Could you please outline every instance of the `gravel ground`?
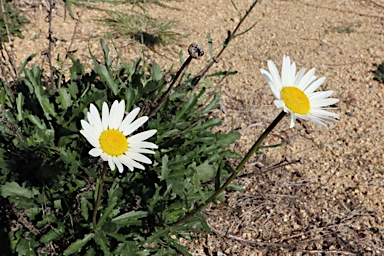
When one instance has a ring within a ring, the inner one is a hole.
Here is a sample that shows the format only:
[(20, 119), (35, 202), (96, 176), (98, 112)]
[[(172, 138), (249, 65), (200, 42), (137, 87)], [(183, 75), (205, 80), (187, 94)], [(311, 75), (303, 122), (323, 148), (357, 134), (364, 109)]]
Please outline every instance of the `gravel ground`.
[[(259, 68), (267, 68), (266, 60), (273, 60), (280, 69), (283, 54), (289, 55), (299, 68), (317, 68), (316, 75), (328, 77), (322, 89), (335, 90), (335, 96), (341, 99), (337, 113), (341, 114), (340, 121), (327, 130), (310, 123), (297, 124), (293, 129), (289, 129), (289, 119), (285, 118), (267, 139), (264, 144), (270, 145), (283, 142), (283, 147), (263, 150), (264, 154), (255, 156), (236, 181), (245, 188), (244, 192), (229, 192), (221, 205), (210, 205), (205, 211), (212, 233), (192, 234), (196, 238), (189, 246), (192, 255), (384, 255), (384, 198), (384, 118), (383, 83), (373, 80), (374, 66), (384, 61), (384, 0), (378, 0), (326, 0), (322, 1), (300, 0), (265, 0), (258, 4), (241, 28), (245, 29), (256, 24), (252, 30), (233, 41), (216, 66), (216, 70), (237, 70), (238, 74), (230, 77), (221, 83), (224, 129), (238, 129), (242, 134), (242, 138), (233, 148), (244, 155), (260, 134), (279, 113), (273, 104), (274, 96), (261, 76)], [(184, 38), (175, 44), (148, 52), (148, 56), (164, 66), (178, 62), (178, 51), (186, 53), (187, 46), (193, 42), (200, 43), (208, 54), (207, 34), (211, 35), (215, 52), (219, 50), (228, 30), (232, 30), (240, 19), (230, 0), (181, 0), (164, 2), (178, 10), (149, 5), (148, 11), (152, 16), (168, 20), (176, 20), (179, 24), (178, 29)], [(100, 52), (99, 38), (107, 31), (93, 20), (102, 17), (102, 13), (96, 11), (75, 9), (82, 16), (73, 41), (71, 41), (75, 23), (59, 6), (56, 12), (53, 32), (58, 41), (55, 50), (63, 55), (71, 43), (85, 62), (89, 61), (88, 49), (95, 53)], [(31, 54), (37, 52), (36, 63), (47, 63), (40, 54), (47, 48), (47, 25), (44, 21), (46, 14), (43, 8), (28, 13), (32, 21), (23, 33), (26, 39), (13, 41), (18, 64)], [(135, 59), (142, 50), (140, 46), (129, 41), (116, 39), (117, 46), (125, 60)], [(243, 14), (252, 1), (235, 1), (239, 10)], [(193, 66), (200, 69), (209, 58), (207, 54)]]

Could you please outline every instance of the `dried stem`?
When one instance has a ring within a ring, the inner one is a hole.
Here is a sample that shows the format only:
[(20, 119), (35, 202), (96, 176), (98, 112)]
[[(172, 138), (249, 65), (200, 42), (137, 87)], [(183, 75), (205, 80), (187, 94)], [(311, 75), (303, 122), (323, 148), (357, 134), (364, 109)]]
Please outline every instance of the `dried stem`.
[(193, 58), (190, 55), (185, 62), (183, 64), (176, 74), (169, 87), (157, 104), (150, 112), (148, 115), (148, 117), (152, 116), (160, 107), (166, 100), (171, 90), (175, 84), (183, 70), (188, 66)]
[(166, 100), (172, 89), (182, 72), (190, 63), (192, 59), (198, 59), (204, 55), (204, 51), (200, 45), (195, 43), (193, 43), (189, 45), (188, 50), (189, 56), (185, 62), (183, 64), (176, 74), (169, 87), (157, 104), (150, 112), (148, 115), (149, 117), (153, 115), (160, 107)]
[[(8, 41), (10, 46), (10, 50), (9, 51), (4, 43), (3, 47), (7, 54), (9, 62), (10, 62), (11, 65), (12, 66), (7, 68), (10, 70), (10, 74), (15, 81), (18, 77), (18, 73), (17, 72), (15, 63), (14, 58), (15, 55), (13, 51), (13, 43), (11, 39), (11, 35), (9, 31), (6, 14), (4, 5), (3, 0), (0, 0), (1, 7), (2, 11), (2, 16), (7, 34)], [(2, 44), (4, 41), (1, 34), (0, 33), (0, 38)], [(12, 69), (13, 73), (11, 71)], [(3, 57), (5, 60), (4, 56)]]
[(50, 77), (49, 75), (50, 83), (50, 87), (54, 93), (55, 89), (56, 91), (56, 87), (54, 81), (54, 68), (52, 64), (52, 53), (53, 45), (57, 39), (52, 36), (53, 33), (52, 28), (52, 10), (54, 9), (55, 5), (56, 4), (52, 3), (52, 0), (48, 0), (49, 4), (48, 14), (46, 18), (47, 21), (48, 19), (48, 41), (49, 39), (48, 51), (47, 55), (49, 64), (50, 72)]
[(225, 50), (232, 39), (238, 35), (238, 33), (237, 35), (238, 30), (244, 21), (251, 12), (255, 6), (258, 1), (259, 0), (255, 0), (251, 6), (248, 9), (235, 28), (232, 32), (228, 32), (229, 34), (222, 48), (218, 54), (212, 58), (212, 61), (203, 69), (199, 72), (198, 78), (195, 83), (196, 86), (203, 78), (204, 78), (206, 74), (214, 64), (218, 62), (220, 57)]
[[(65, 56), (60, 68), (61, 71), (62, 71), (66, 61), (68, 53), (69, 53), (71, 49), (74, 42), (75, 35), (77, 31), (77, 29), (80, 23), (81, 18), (85, 10), (88, 6), (88, 3), (91, 1), (89, 0), (84, 4), (84, 5), (82, 9), (76, 22), (75, 26), (71, 39), (69, 47), (68, 47), (66, 52), (64, 56)], [(62, 77), (62, 72), (60, 72), (59, 78), (58, 81), (58, 86), (60, 89)]]

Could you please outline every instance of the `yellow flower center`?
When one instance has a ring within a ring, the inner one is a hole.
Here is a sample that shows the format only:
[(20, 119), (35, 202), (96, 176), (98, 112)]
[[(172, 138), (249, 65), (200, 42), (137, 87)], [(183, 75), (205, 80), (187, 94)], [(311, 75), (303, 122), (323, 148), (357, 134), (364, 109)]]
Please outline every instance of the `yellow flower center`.
[(109, 130), (103, 131), (99, 139), (101, 148), (106, 154), (113, 156), (119, 156), (123, 154), (127, 151), (128, 147), (128, 143), (127, 139), (119, 130)]
[(288, 108), (294, 113), (304, 115), (308, 113), (310, 109), (310, 102), (307, 96), (303, 91), (296, 87), (290, 86), (286, 87), (284, 87), (281, 92), (282, 98), (282, 99), (287, 107)]

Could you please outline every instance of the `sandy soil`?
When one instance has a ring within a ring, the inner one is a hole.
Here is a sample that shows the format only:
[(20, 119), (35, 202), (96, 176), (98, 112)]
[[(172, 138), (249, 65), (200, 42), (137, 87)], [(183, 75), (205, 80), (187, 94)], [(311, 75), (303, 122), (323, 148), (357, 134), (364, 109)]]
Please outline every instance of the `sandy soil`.
[[(259, 68), (267, 68), (266, 60), (273, 60), (280, 68), (283, 55), (287, 54), (294, 60), (299, 68), (317, 68), (316, 74), (320, 77), (325, 75), (328, 79), (322, 89), (333, 90), (341, 100), (339, 105), (340, 122), (326, 130), (311, 123), (304, 125), (297, 123), (293, 129), (289, 129), (289, 119), (285, 118), (264, 143), (270, 145), (283, 142), (283, 147), (263, 150), (264, 154), (255, 156), (235, 181), (245, 187), (245, 192), (229, 192), (223, 204), (210, 206), (204, 211), (213, 232), (209, 234), (194, 234), (195, 238), (189, 246), (192, 255), (384, 255), (384, 138), (384, 84), (372, 79), (375, 65), (384, 61), (384, 0), (378, 0), (326, 0), (322, 1), (300, 0), (263, 0), (256, 7), (241, 29), (245, 29), (256, 23), (252, 30), (233, 41), (217, 65), (218, 70), (237, 70), (238, 74), (227, 79), (221, 83), (224, 129), (235, 128), (243, 134), (242, 138), (235, 146), (235, 151), (245, 154), (253, 142), (279, 113), (273, 104), (274, 96), (261, 76)], [(187, 46), (193, 42), (201, 43), (208, 54), (207, 32), (211, 35), (215, 51), (219, 50), (228, 30), (232, 30), (240, 19), (230, 0), (182, 0), (164, 2), (180, 10), (168, 9), (150, 5), (147, 11), (154, 16), (167, 20), (176, 20), (179, 24), (178, 30), (185, 36), (179, 43), (163, 48), (156, 48), (156, 53), (148, 51), (148, 55), (164, 66), (177, 62), (180, 49), (186, 54)], [(44, 21), (45, 11), (37, 11), (29, 14), (33, 21), (23, 33), (27, 39), (14, 41), (18, 64), (33, 52), (39, 54), (48, 47), (43, 43), (46, 37), (47, 25)], [(88, 58), (88, 48), (94, 52), (100, 51), (98, 39), (106, 30), (92, 20), (103, 15), (95, 11), (85, 10), (72, 45), (84, 58)], [(68, 17), (64, 20), (64, 8), (58, 8), (55, 19), (59, 21), (53, 29), (54, 35), (59, 39), (55, 50), (63, 53), (70, 43), (75, 22)], [(125, 40), (116, 40), (124, 60), (134, 59), (141, 50), (139, 46)], [(243, 14), (252, 1), (235, 1), (239, 10)], [(194, 63), (196, 67), (202, 67), (210, 57), (207, 53), (202, 59)], [(44, 58), (38, 55), (34, 61), (44, 63)]]

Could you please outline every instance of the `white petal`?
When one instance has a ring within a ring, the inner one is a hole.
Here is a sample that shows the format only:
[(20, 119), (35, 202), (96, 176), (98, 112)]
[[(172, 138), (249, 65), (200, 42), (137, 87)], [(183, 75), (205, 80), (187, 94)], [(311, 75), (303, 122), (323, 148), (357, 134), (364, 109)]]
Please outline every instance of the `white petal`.
[(96, 147), (100, 147), (99, 140), (98, 140), (100, 136), (101, 135), (97, 134), (96, 130), (92, 130), (86, 129), (88, 130), (80, 130), (80, 132), (87, 140), (92, 146)]
[(138, 163), (129, 157), (125, 156), (124, 157), (120, 157), (120, 161), (124, 163), (127, 166), (134, 166), (132, 167), (140, 169), (145, 170), (145, 167), (139, 163)]
[(293, 86), (295, 74), (296, 72), (296, 65), (294, 61), (291, 66), (290, 57), (284, 55), (283, 59), (282, 70), (282, 75), (281, 77), (283, 86)]
[(121, 132), (126, 136), (130, 134), (136, 130), (145, 123), (148, 119), (147, 115), (139, 118), (130, 125), (125, 129)]
[(109, 110), (108, 106), (106, 102), (104, 102), (102, 108), (102, 122), (103, 130), (107, 130), (108, 129), (109, 121)]
[(291, 114), (290, 127), (291, 128), (293, 128), (294, 127), (296, 118), (294, 114)]
[(315, 122), (314, 123), (319, 125), (327, 129), (329, 128), (327, 126), (320, 118), (312, 117), (309, 119), (311, 122)]
[(307, 72), (301, 80), (297, 86), (297, 87), (303, 91), (307, 88), (307, 87), (313, 80), (314, 74), (316, 70), (317, 69), (313, 68)]
[(299, 82), (300, 82), (304, 75), (306, 70), (305, 68), (304, 68), (300, 70), (296, 76), (294, 81), (293, 85), (298, 87)]
[(284, 108), (285, 106), (285, 105), (284, 101), (280, 100), (275, 100), (274, 103), (277, 108)]
[(144, 142), (134, 143), (129, 144), (129, 147), (136, 148), (149, 148), (156, 149), (159, 147), (155, 144), (150, 142), (142, 141)]
[(112, 159), (115, 164), (118, 168), (118, 170), (121, 174), (124, 170), (124, 167), (123, 166), (116, 156), (113, 156)]
[(94, 148), (90, 150), (89, 153), (90, 155), (94, 157), (98, 157), (102, 155), (101, 154), (104, 152), (99, 148)]
[(324, 99), (330, 96), (335, 92), (333, 91), (329, 90), (331, 91), (321, 91), (312, 93), (308, 95), (307, 95), (310, 101), (322, 99)]
[(262, 75), (266, 81), (269, 85), (275, 97), (275, 98), (280, 99), (280, 91), (278, 87), (273, 83), (273, 80), (270, 74), (270, 73), (263, 69), (260, 69)]
[(94, 121), (94, 125), (98, 125), (97, 126), (102, 128), (102, 124), (99, 112), (95, 105), (91, 103), (90, 106), (90, 112), (89, 112), (93, 117)]
[(136, 143), (141, 142), (153, 136), (157, 131), (158, 130), (147, 130), (149, 131), (142, 132), (134, 135), (128, 138), (128, 143)]
[(89, 123), (93, 128), (95, 130), (99, 133), (102, 133), (103, 130), (101, 122), (99, 122), (99, 120), (93, 116), (89, 111), (87, 114), (87, 118), (89, 122)]
[(90, 112), (101, 124), (101, 120), (99, 112), (95, 105), (91, 103), (90, 106)]
[(112, 156), (108, 156), (108, 163), (111, 170), (112, 172), (115, 168), (115, 166)]
[(91, 126), (88, 122), (84, 120), (80, 120), (82, 128), (84, 129), (82, 130), (87, 130), (85, 128), (86, 126), (89, 127)]
[(321, 118), (326, 118), (330, 117), (339, 118), (339, 114), (338, 114), (321, 109), (311, 109), (310, 112), (311, 115)]
[(95, 128), (87, 123), (83, 123), (82, 125), (83, 125), (84, 130), (79, 131), (86, 137), (94, 138), (95, 139), (99, 139), (101, 133), (98, 132), (97, 129), (93, 129)]
[(279, 73), (274, 63), (270, 60), (268, 62), (268, 66), (270, 73), (272, 77), (273, 82), (277, 87), (280, 91), (283, 88), (282, 81)]
[(100, 156), (101, 157), (103, 161), (108, 161), (108, 155), (107, 154), (103, 152)]
[(124, 159), (128, 158), (124, 155), (121, 155), (117, 157), (120, 162), (129, 168), (130, 171), (133, 171), (134, 170), (134, 166)]
[(111, 108), (110, 117), (110, 123), (109, 128), (118, 130), (122, 122), (124, 116), (125, 106), (125, 102), (123, 99), (120, 103), (116, 100), (113, 104)]
[(314, 82), (309, 85), (304, 91), (304, 94), (305, 92), (307, 96), (308, 95), (312, 93), (322, 85), (326, 79), (326, 77), (322, 77), (320, 78)]
[(131, 148), (130, 147), (129, 152), (136, 153), (140, 153), (151, 154), (155, 154), (155, 152), (151, 150), (143, 148)]
[(334, 104), (340, 101), (338, 100), (340, 99), (333, 98), (329, 98), (327, 99), (315, 100), (310, 102), (311, 109), (312, 108), (316, 108), (320, 107), (329, 106)]
[(121, 132), (128, 128), (129, 126), (137, 116), (140, 111), (140, 108), (135, 108), (137, 109), (132, 110), (124, 119), (121, 124), (119, 128), (119, 132), (120, 130)]
[(143, 155), (139, 153), (128, 152), (124, 154), (133, 160), (141, 162), (148, 164), (151, 164), (152, 162), (149, 158), (144, 155)]

